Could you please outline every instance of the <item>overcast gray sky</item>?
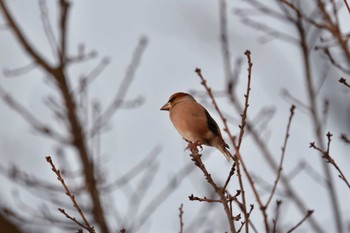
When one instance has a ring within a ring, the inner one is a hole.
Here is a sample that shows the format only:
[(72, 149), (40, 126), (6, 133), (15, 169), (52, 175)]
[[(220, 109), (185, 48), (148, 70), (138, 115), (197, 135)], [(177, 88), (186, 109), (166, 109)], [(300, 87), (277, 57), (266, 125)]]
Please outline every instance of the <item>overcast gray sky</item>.
[[(145, 101), (143, 105), (133, 110), (120, 110), (111, 121), (112, 129), (102, 136), (100, 161), (104, 172), (112, 180), (127, 171), (141, 160), (157, 145), (161, 147), (159, 166), (150, 190), (146, 193), (146, 200), (150, 200), (182, 167), (191, 162), (185, 143), (172, 126), (167, 113), (159, 111), (170, 95), (177, 91), (204, 90), (194, 72), (195, 67), (200, 67), (210, 86), (214, 89), (222, 89), (225, 82), (219, 36), (219, 16), (218, 1), (207, 0), (197, 1), (163, 1), (157, 0), (139, 1), (77, 0), (72, 2), (69, 20), (68, 49), (71, 54), (78, 52), (78, 43), (84, 43), (87, 50), (97, 50), (98, 59), (74, 66), (69, 70), (72, 86), (76, 86), (81, 74), (88, 74), (103, 57), (110, 57), (110, 63), (90, 88), (90, 100), (98, 99), (104, 109), (114, 97), (140, 37), (145, 35), (149, 42), (126, 98), (131, 100), (141, 96)], [(228, 6), (229, 36), (233, 61), (240, 56), (244, 59), (238, 87), (242, 101), (246, 83), (246, 61), (243, 54), (247, 48), (252, 51), (253, 67), (252, 88), (249, 115), (252, 120), (263, 107), (275, 108), (275, 113), (264, 132), (266, 143), (278, 160), (289, 113), (290, 104), (281, 94), (283, 89), (288, 88), (289, 92), (306, 103), (301, 57), (297, 48), (277, 39), (267, 43), (258, 43), (261, 33), (244, 25), (233, 13), (234, 8), (247, 6), (241, 1), (233, 1)], [(44, 158), (49, 153), (55, 161), (54, 144), (49, 140), (37, 135), (25, 121), (2, 102), (0, 106), (0, 148), (1, 164), (8, 166), (14, 163), (29, 173), (54, 183), (56, 180)], [(204, 179), (199, 171), (194, 171), (156, 212), (140, 232), (178, 232), (178, 208), (182, 202), (184, 206), (185, 227), (191, 221), (192, 217), (205, 203), (194, 203), (187, 200), (190, 194), (204, 196), (208, 193)], [(49, 95), (58, 96), (41, 71), (35, 70), (19, 77), (9, 78), (0, 73), (0, 85), (44, 122), (59, 128), (53, 120), (52, 115), (43, 102)], [(284, 173), (293, 170), (301, 160), (308, 161), (317, 171), (321, 171), (318, 155), (307, 147), (314, 140), (309, 117), (297, 107), (285, 160)], [(37, 1), (16, 0), (7, 2), (17, 21), (34, 46), (52, 62), (52, 54), (43, 30)], [(331, 113), (326, 128), (338, 137), (339, 133), (350, 132), (349, 115), (349, 95), (336, 89), (335, 81), (341, 75), (331, 70), (319, 95), (331, 99)], [(327, 191), (303, 172), (293, 183), (318, 220), (330, 233), (334, 227), (326, 222), (332, 221)], [(27, 65), (30, 61), (9, 31), (1, 30), (0, 35), (0, 70), (11, 69)], [(248, 136), (241, 147), (248, 169), (272, 182), (274, 176)], [(205, 161), (214, 178), (222, 181), (231, 169), (224, 157), (216, 151), (205, 148), (203, 154), (211, 154)], [(349, 150), (338, 140), (333, 140), (332, 145), (333, 154), (345, 172), (349, 171), (350, 161), (346, 156)], [(0, 181), (6, 183), (6, 188), (1, 191), (1, 204), (14, 204), (11, 196), (18, 188), (1, 176)], [(284, 223), (294, 224), (301, 219), (292, 206), (284, 206), (287, 211), (283, 213)], [(123, 192), (116, 192), (107, 198), (113, 198), (119, 212), (127, 212), (127, 207), (121, 200), (125, 200)], [(57, 34), (57, 1), (47, 1), (51, 21)], [(226, 113), (238, 119), (238, 115), (226, 100), (219, 99), (219, 104)], [(335, 179), (339, 197), (348, 196), (348, 191), (342, 181)], [(27, 203), (41, 203), (29, 193), (24, 191), (20, 198)], [(206, 106), (222, 128), (223, 124), (208, 101)], [(264, 21), (272, 27), (282, 27), (281, 23), (264, 17)], [(348, 201), (340, 206), (345, 216), (349, 216), (350, 205)], [(232, 132), (239, 133), (238, 122), (232, 121)], [(260, 213), (256, 205), (252, 218), (260, 219)], [(304, 224), (299, 232), (307, 232), (308, 225)], [(249, 190), (249, 203), (256, 203)], [(323, 68), (315, 66), (315, 75)], [(293, 30), (282, 28), (292, 34)], [(217, 213), (224, 215), (219, 207)], [(57, 217), (61, 214), (53, 210)], [(112, 225), (119, 226), (114, 221)]]

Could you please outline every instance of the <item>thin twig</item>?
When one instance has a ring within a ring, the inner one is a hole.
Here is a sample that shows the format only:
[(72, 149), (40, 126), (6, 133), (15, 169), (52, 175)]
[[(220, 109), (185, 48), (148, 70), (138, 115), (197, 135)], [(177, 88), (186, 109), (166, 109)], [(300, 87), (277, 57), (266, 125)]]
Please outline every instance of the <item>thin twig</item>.
[(329, 131), (326, 136), (327, 136), (328, 143), (327, 141), (327, 147), (326, 151), (324, 151), (319, 147), (317, 146), (315, 142), (311, 142), (310, 144), (310, 148), (316, 149), (317, 151), (321, 152), (323, 158), (329, 163), (335, 167), (339, 174), (338, 177), (343, 180), (350, 190), (350, 184), (349, 182), (340, 168), (334, 159), (331, 157), (330, 153), (330, 149), (331, 137), (333, 136)]
[(99, 129), (109, 121), (116, 111), (121, 105), (126, 95), (130, 85), (135, 76), (136, 71), (141, 61), (141, 59), (147, 45), (148, 41), (146, 37), (141, 37), (133, 53), (131, 61), (128, 66), (123, 79), (119, 87), (116, 95), (112, 102), (102, 114), (98, 117), (94, 123), (91, 132), (92, 136), (99, 131)]
[(326, 48), (323, 48), (317, 47), (314, 49), (322, 50), (322, 52), (326, 55), (329, 60), (331, 64), (343, 72), (349, 75), (350, 73), (350, 69), (349, 69), (337, 61), (334, 57), (330, 49), (330, 47), (328, 44)]
[(120, 177), (114, 181), (101, 187), (101, 190), (105, 192), (110, 192), (116, 189), (120, 189), (121, 188), (126, 184), (130, 183), (131, 179), (132, 180), (138, 175), (142, 174), (143, 170), (146, 170), (151, 164), (155, 162), (155, 161), (159, 156), (162, 149), (160, 146), (155, 146), (144, 158), (128, 171), (126, 172)]
[(26, 74), (33, 70), (37, 67), (37, 64), (34, 62), (30, 62), (30, 63), (24, 66), (18, 68), (12, 69), (4, 69), (3, 74), (7, 77), (15, 77)]
[(288, 102), (292, 103), (292, 104), (297, 106), (300, 112), (300, 110), (301, 110), (306, 113), (309, 113), (310, 111), (310, 110), (309, 106), (308, 106), (296, 97), (291, 94), (288, 90), (289, 89), (282, 89), (282, 96), (286, 98)]
[[(75, 199), (75, 197), (70, 191), (64, 180), (61, 175), (60, 170), (57, 169), (52, 160), (50, 156), (48, 156), (47, 155), (46, 160), (51, 166), (52, 170), (56, 175), (58, 180), (59, 180), (63, 187), (66, 193), (66, 194), (71, 200), (73, 204), (73, 205), (78, 212), (85, 224), (86, 225), (83, 225), (79, 224), (89, 231), (89, 232), (94, 233), (95, 231), (94, 227), (90, 225), (90, 224), (86, 218), (80, 207)], [(66, 217), (68, 216), (65, 213)], [(61, 210), (60, 211), (63, 213)]]
[(241, 119), (240, 131), (239, 135), (237, 148), (239, 151), (242, 143), (243, 137), (245, 130), (247, 115), (247, 113), (249, 105), (249, 99), (251, 88), (251, 78), (252, 68), (253, 64), (251, 60), (251, 52), (248, 50), (246, 50), (245, 54), (247, 57), (248, 68), (247, 69), (248, 73), (247, 86), (246, 93), (244, 96), (245, 100), (243, 114), (242, 112)]
[(244, 162), (238, 150), (237, 149), (237, 145), (234, 138), (231, 133), (228, 126), (227, 121), (224, 117), (216, 102), (211, 90), (207, 84), (207, 83), (202, 74), (200, 69), (198, 68), (197, 67), (195, 71), (201, 80), (201, 83), (205, 88), (208, 94), (211, 99), (213, 104), (221, 119), (224, 125), (224, 130), (228, 135), (236, 151), (236, 158), (241, 162), (243, 169), (244, 172), (253, 191), (255, 197), (257, 201), (263, 216), (265, 228), (266, 232), (269, 232), (269, 226), (266, 211), (259, 195), (254, 184), (254, 182), (246, 167)]
[(67, 47), (67, 33), (68, 29), (67, 24), (70, 6), (70, 3), (66, 0), (61, 0), (59, 1), (60, 9), (60, 20), (59, 18), (60, 26), (60, 49), (59, 53), (60, 63), (60, 67), (64, 67), (66, 61), (67, 53), (66, 55)]
[(350, 84), (346, 82), (348, 81), (346, 79), (342, 77), (342, 79), (341, 77), (338, 81), (344, 85), (345, 86), (349, 88), (350, 88)]
[(184, 212), (183, 209), (183, 204), (181, 204), (179, 208), (179, 214), (180, 228), (179, 233), (184, 233), (183, 228), (184, 228), (183, 217)]
[[(254, 11), (251, 10), (250, 13), (255, 12), (255, 16), (257, 10), (264, 15), (272, 16), (270, 17), (277, 19), (282, 22), (286, 21), (295, 25), (297, 20), (288, 7), (283, 4), (284, 0), (276, 1), (277, 6), (281, 8), (281, 13), (277, 11), (273, 8), (262, 3), (260, 3), (264, 1), (252, 0), (246, 0), (254, 9)], [(265, 142), (254, 127), (251, 121), (247, 121), (247, 128), (249, 131), (253, 140), (262, 153), (270, 168), (275, 172), (278, 170), (278, 164), (275, 162), (274, 157), (270, 151), (267, 147)], [(307, 211), (306, 204), (302, 199), (300, 195), (298, 195), (296, 190), (291, 186), (290, 181), (282, 173), (281, 177), (281, 181), (285, 189), (285, 191), (290, 198), (296, 205), (299, 211), (303, 214)], [(227, 92), (229, 98), (237, 112), (242, 112), (242, 107), (237, 97), (234, 92)], [(309, 222), (315, 232), (324, 232), (320, 225), (314, 218), (310, 218)], [(300, 45), (300, 41), (296, 44)], [(273, 13), (276, 11), (277, 14)]]
[(66, 0), (59, 0), (60, 13), (59, 16), (60, 53), (58, 58), (59, 64), (54, 66), (44, 59), (29, 41), (20, 29), (9, 10), (4, 0), (0, 0), (0, 9), (9, 27), (12, 31), (19, 44), (34, 62), (44, 70), (50, 80), (54, 80), (58, 90), (63, 100), (67, 122), (69, 125), (69, 134), (72, 144), (77, 151), (81, 162), (87, 191), (92, 201), (92, 213), (95, 221), (99, 226), (102, 233), (108, 233), (109, 231), (105, 218), (103, 206), (94, 172), (94, 165), (91, 160), (91, 156), (87, 147), (87, 143), (78, 111), (74, 97), (70, 93), (70, 81), (65, 63), (67, 55), (66, 56), (67, 44), (66, 42), (67, 38), (69, 9), (70, 3)]
[(345, 5), (346, 5), (347, 9), (350, 15), (350, 7), (347, 1), (348, 0), (343, 0)]
[(52, 28), (49, 17), (49, 10), (46, 3), (46, 0), (40, 0), (39, 3), (40, 12), (41, 16), (41, 21), (42, 21), (45, 34), (48, 41), (51, 49), (54, 56), (57, 56), (58, 54), (58, 48), (57, 44)]
[(102, 58), (99, 64), (90, 71), (87, 75), (82, 78), (84, 80), (83, 83), (87, 86), (95, 80), (102, 72), (107, 66), (110, 62), (110, 58), (109, 57), (105, 57), (103, 58)]
[(272, 233), (277, 233), (277, 228), (279, 213), (280, 207), (282, 203), (282, 201), (278, 200), (276, 201), (276, 205), (275, 218), (273, 220), (273, 226)]
[(267, 209), (275, 193), (281, 174), (283, 168), (282, 167), (285, 155), (286, 148), (289, 136), (290, 128), (292, 120), (292, 119), (294, 115), (295, 106), (293, 104), (290, 109), (290, 114), (287, 126), (284, 142), (282, 149), (282, 153), (278, 170), (276, 179), (270, 195), (265, 205), (265, 206)]
[(129, 231), (135, 231), (135, 232), (143, 226), (148, 220), (151, 216), (166, 199), (171, 196), (174, 192), (173, 192), (189, 174), (195, 170), (193, 166), (193, 164), (189, 164), (180, 169), (177, 173), (177, 175), (175, 175), (168, 181), (166, 186), (161, 190), (160, 190), (158, 194), (153, 197), (151, 201), (147, 204), (137, 218), (138, 222), (134, 226), (130, 227)]
[(231, 233), (237, 233), (234, 222), (234, 217), (233, 217), (228, 204), (228, 201), (225, 195), (225, 190), (224, 190), (218, 186), (217, 185), (214, 181), (211, 176), (208, 172), (200, 157), (201, 156), (198, 152), (198, 149), (195, 147), (191, 149), (191, 153), (190, 155), (192, 158), (192, 160), (195, 164), (203, 173), (207, 181), (212, 187), (217, 194), (219, 195), (222, 205), (223, 205), (230, 228)]
[[(252, 204), (250, 204), (250, 209), (248, 213), (248, 224), (251, 225), (252, 228), (255, 233), (257, 233), (258, 232), (256, 228), (253, 223), (249, 218), (254, 208), (254, 205)], [(243, 226), (247, 225), (247, 222), (245, 221), (243, 222), (241, 222), (241, 226), (237, 231), (237, 233), (241, 232), (241, 231), (243, 228)]]
[(314, 211), (313, 210), (309, 210), (301, 221), (299, 222), (293, 227), (289, 230), (288, 229), (287, 233), (290, 233), (296, 229), (305, 221), (311, 216)]
[(45, 70), (49, 71), (49, 73), (55, 72), (54, 71), (54, 70), (45, 60), (38, 52), (39, 51), (35, 50), (18, 26), (10, 12), (4, 0), (0, 0), (0, 10), (2, 11), (5, 18), (7, 22), (8, 26), (13, 32), (15, 36), (15, 37), (23, 47), (26, 52), (32, 57), (35, 62)]
[(223, 58), (223, 61), (225, 76), (227, 80), (226, 81), (233, 87), (237, 81), (233, 75), (231, 65), (230, 48), (228, 34), (227, 17), (227, 13), (226, 0), (220, 0), (219, 3), (220, 26), (220, 32), (221, 46)]
[(221, 200), (214, 199), (210, 199), (206, 197), (200, 198), (201, 197), (197, 197), (192, 194), (189, 196), (188, 197), (190, 201), (194, 201), (205, 202), (212, 203), (216, 202), (221, 203)]
[(345, 134), (341, 134), (340, 138), (341, 138), (345, 143), (350, 144), (350, 140), (348, 136)]
[[(244, 96), (245, 100), (243, 114), (242, 112), (241, 119), (240, 130), (237, 147), (235, 148), (236, 150), (236, 159), (238, 156), (240, 160), (241, 159), (238, 155), (240, 152), (240, 148), (242, 143), (243, 137), (245, 130), (247, 115), (247, 113), (249, 105), (249, 96), (251, 88), (251, 77), (252, 67), (253, 65), (251, 61), (250, 52), (249, 50), (246, 50), (245, 54), (247, 57), (248, 68), (247, 69), (248, 73), (247, 86), (246, 93)], [(237, 175), (241, 191), (242, 191), (242, 199), (243, 209), (245, 220), (245, 222), (248, 222), (248, 213), (246, 207), (246, 201), (245, 192), (242, 179), (240, 168), (239, 159), (235, 161), (237, 162), (232, 165), (231, 171), (233, 170), (237, 167)], [(233, 174), (232, 172), (230, 172), (230, 173), (225, 183), (224, 190), (227, 186)], [(248, 224), (246, 224), (246, 233), (248, 233), (249, 229)]]
[[(304, 68), (304, 76), (306, 83), (306, 90), (308, 98), (310, 109), (310, 115), (313, 125), (313, 131), (319, 145), (323, 148), (324, 144), (322, 137), (322, 130), (323, 130), (320, 119), (317, 102), (313, 77), (312, 75), (312, 71), (310, 53), (310, 45), (307, 38), (307, 31), (304, 19), (300, 11), (301, 10), (295, 10), (296, 20), (294, 25), (299, 35), (300, 45), (300, 49), (302, 53), (303, 62)], [(338, 232), (342, 232), (342, 216), (340, 210), (339, 203), (331, 173), (330, 168), (324, 163), (322, 163), (323, 170), (327, 180), (327, 190), (333, 211), (333, 218)], [(318, 1), (319, 8), (321, 8), (322, 3)]]
[(79, 222), (76, 218), (69, 215), (64, 209), (60, 208), (57, 209), (62, 213), (62, 214), (66, 216), (66, 218), (70, 219), (71, 221), (75, 223), (81, 227), (84, 227), (82, 228), (86, 229), (91, 232), (85, 225)]
[(33, 114), (25, 107), (16, 100), (7, 92), (0, 86), (0, 98), (11, 108), (17, 113), (36, 131), (54, 140), (63, 144), (70, 144), (70, 142), (59, 133), (55, 130), (47, 125), (46, 125), (38, 120), (34, 114)]

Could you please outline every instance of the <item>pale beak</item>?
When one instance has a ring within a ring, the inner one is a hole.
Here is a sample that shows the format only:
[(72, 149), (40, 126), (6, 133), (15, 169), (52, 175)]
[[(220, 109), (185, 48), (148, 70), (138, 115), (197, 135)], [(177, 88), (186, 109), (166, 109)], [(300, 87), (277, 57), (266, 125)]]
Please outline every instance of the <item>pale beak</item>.
[(170, 103), (168, 102), (162, 106), (160, 110), (169, 111), (170, 109)]

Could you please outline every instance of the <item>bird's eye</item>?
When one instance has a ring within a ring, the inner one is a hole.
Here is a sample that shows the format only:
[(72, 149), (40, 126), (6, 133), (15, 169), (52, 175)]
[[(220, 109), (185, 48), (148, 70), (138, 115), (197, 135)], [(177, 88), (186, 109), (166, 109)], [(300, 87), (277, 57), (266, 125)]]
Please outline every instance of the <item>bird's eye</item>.
[(169, 99), (169, 101), (170, 103), (174, 101), (175, 99), (175, 97), (173, 97)]

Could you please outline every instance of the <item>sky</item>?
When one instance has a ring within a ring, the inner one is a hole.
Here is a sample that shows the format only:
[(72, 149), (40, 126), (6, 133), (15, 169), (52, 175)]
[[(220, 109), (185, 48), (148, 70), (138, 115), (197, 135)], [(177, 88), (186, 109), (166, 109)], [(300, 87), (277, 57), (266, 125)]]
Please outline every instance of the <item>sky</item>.
[[(89, 88), (89, 102), (99, 100), (102, 110), (106, 108), (115, 96), (138, 41), (142, 37), (146, 37), (148, 42), (140, 64), (126, 96), (127, 100), (142, 99), (144, 104), (134, 109), (120, 109), (111, 119), (110, 130), (102, 135), (100, 153), (97, 158), (101, 166), (101, 174), (105, 175), (112, 181), (133, 167), (155, 148), (161, 148), (150, 189), (145, 193), (145, 204), (185, 166), (191, 163), (188, 151), (184, 151), (186, 144), (173, 128), (167, 112), (158, 111), (173, 92), (205, 91), (194, 71), (197, 66), (201, 69), (210, 86), (215, 90), (222, 90), (225, 84), (219, 32), (219, 1), (204, 0), (200, 1), (164, 1), (156, 0), (140, 1), (78, 0), (71, 3), (68, 37), (68, 52), (76, 55), (80, 43), (84, 45), (87, 51), (97, 51), (97, 59), (69, 67), (72, 87), (77, 86), (79, 78), (90, 73), (102, 59), (107, 58), (111, 61)], [(251, 51), (253, 64), (250, 104), (248, 116), (258, 122), (257, 115), (265, 107), (273, 109), (274, 114), (263, 132), (265, 143), (278, 160), (285, 133), (291, 102), (281, 95), (285, 89), (302, 101), (307, 102), (304, 82), (301, 55), (296, 47), (274, 38), (267, 43), (260, 43), (262, 33), (245, 25), (234, 12), (236, 8), (248, 8), (241, 0), (228, 3), (228, 14), (229, 40), (232, 60), (243, 58), (237, 91), (243, 104), (247, 73), (247, 64), (244, 53), (247, 48)], [(14, 164), (36, 177), (46, 177), (48, 182), (55, 183), (56, 179), (45, 160), (45, 155), (50, 155), (57, 161), (57, 145), (50, 140), (37, 134), (23, 119), (2, 102), (0, 106), (0, 147), (1, 165), (9, 167)], [(42, 121), (60, 130), (63, 126), (54, 120), (52, 112), (44, 105), (48, 95), (58, 99), (58, 93), (40, 70), (36, 69), (18, 77), (6, 77), (5, 71), (27, 65), (30, 61), (8, 30), (0, 30), (0, 37), (0, 86)], [(199, 171), (195, 169), (155, 212), (139, 232), (178, 232), (178, 208), (183, 202), (185, 223), (189, 225), (196, 213), (207, 204), (190, 202), (187, 197), (191, 194), (205, 196), (210, 188)], [(332, 144), (333, 155), (346, 173), (349, 169), (350, 162), (347, 157), (349, 148), (335, 138), (342, 133), (350, 133), (349, 114), (349, 93), (340, 88), (336, 81), (342, 74), (331, 68), (319, 94), (320, 99), (326, 98), (330, 99), (330, 114), (325, 128), (335, 135)], [(316, 171), (321, 172), (319, 155), (308, 148), (310, 142), (314, 140), (309, 116), (297, 106), (288, 144), (284, 168), (286, 174), (296, 168), (301, 161), (307, 161)], [(17, 21), (32, 44), (41, 54), (54, 63), (51, 49), (43, 30), (38, 1), (13, 0), (7, 2)], [(315, 210), (316, 219), (328, 230), (333, 230), (327, 192), (306, 173), (302, 172), (292, 182), (310, 208)], [(248, 135), (243, 142), (242, 152), (249, 170), (271, 182), (275, 177)], [(5, 183), (7, 188), (1, 192), (0, 204), (16, 206), (13, 194), (19, 192), (22, 201), (34, 208), (42, 201), (4, 177), (0, 177), (0, 181)], [(223, 181), (230, 170), (230, 166), (222, 155), (210, 148), (204, 148), (206, 166), (216, 180)], [(107, 202), (114, 200), (115, 210), (121, 215), (128, 212), (127, 198), (130, 193), (118, 190), (105, 196)], [(233, 133), (239, 133), (238, 122), (239, 116), (226, 99), (218, 98), (219, 104), (226, 114), (234, 119), (230, 124)], [(283, 214), (284, 224), (293, 224), (300, 220), (300, 216), (293, 206), (286, 205)], [(49, 15), (56, 37), (58, 25), (56, 1), (47, 1)], [(296, 31), (269, 17), (259, 17), (264, 23), (295, 35)], [(333, 173), (339, 198), (349, 195), (346, 186)], [(327, 64), (321, 61), (313, 63), (315, 77), (320, 77)], [(208, 101), (199, 100), (223, 128), (218, 115)], [(258, 222), (257, 227), (263, 229), (259, 211), (257, 207), (251, 216)], [(345, 218), (349, 215), (350, 205), (347, 201), (340, 206)], [(135, 189), (137, 184), (143, 182), (141, 176), (128, 188)], [(309, 232), (308, 224), (304, 224), (299, 232)], [(120, 227), (114, 218), (110, 217), (112, 227)], [(76, 160), (68, 158), (71, 167), (76, 168)], [(224, 215), (220, 207), (214, 211), (220, 216)], [(253, 196), (248, 192), (249, 201), (256, 204)], [(70, 156), (74, 151), (65, 148), (66, 155)], [(342, 8), (342, 17), (346, 18), (346, 11)], [(53, 208), (55, 216), (61, 215)], [(232, 185), (235, 191), (236, 180)], [(60, 232), (57, 228), (51, 232)]]

